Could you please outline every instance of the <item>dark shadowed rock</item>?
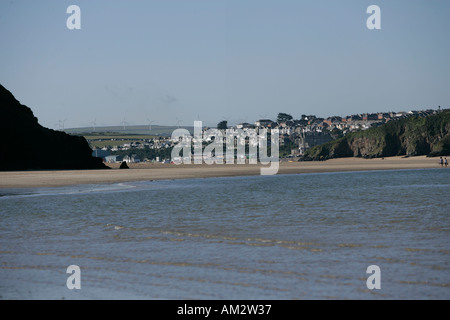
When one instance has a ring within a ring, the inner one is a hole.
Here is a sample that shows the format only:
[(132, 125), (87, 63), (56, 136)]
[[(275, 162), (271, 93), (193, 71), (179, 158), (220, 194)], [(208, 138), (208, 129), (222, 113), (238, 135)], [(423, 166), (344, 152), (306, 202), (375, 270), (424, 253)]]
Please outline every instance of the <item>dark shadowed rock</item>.
[(124, 161), (123, 161), (120, 166), (120, 169), (129, 169), (129, 168), (126, 162)]
[(0, 170), (6, 171), (15, 170), (65, 169), (105, 169), (109, 168), (103, 163), (101, 158), (96, 158), (92, 156), (92, 151), (84, 137), (72, 136), (62, 132), (46, 128), (40, 125), (30, 108), (21, 104), (14, 97), (7, 89), (0, 85)]

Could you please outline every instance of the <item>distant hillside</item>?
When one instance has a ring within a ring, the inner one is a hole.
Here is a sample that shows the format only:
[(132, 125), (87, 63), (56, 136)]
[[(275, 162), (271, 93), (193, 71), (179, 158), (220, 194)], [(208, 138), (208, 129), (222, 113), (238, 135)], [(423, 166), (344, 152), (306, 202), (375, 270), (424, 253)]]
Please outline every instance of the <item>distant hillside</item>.
[(371, 158), (406, 155), (413, 156), (423, 155), (432, 156), (439, 156), (450, 155), (450, 109), (446, 109), (439, 113), (425, 117), (412, 116), (404, 119), (391, 121), (379, 127), (371, 128), (367, 130), (350, 133), (339, 139), (312, 148), (306, 151), (301, 160), (325, 160), (333, 158), (350, 157), (360, 157)]
[[(173, 131), (179, 127), (177, 126), (170, 126), (152, 125), (150, 131), (148, 125), (130, 125), (125, 127), (121, 126), (101, 126), (93, 128), (93, 127), (74, 128), (64, 129), (63, 131), (69, 134), (74, 135), (97, 135), (101, 136), (104, 135), (117, 134), (126, 135), (124, 134), (133, 135), (163, 136), (168, 137), (172, 135)], [(192, 135), (194, 130), (193, 126), (182, 126), (179, 128), (186, 129), (190, 131)]]
[(63, 132), (55, 131), (41, 126), (30, 108), (19, 103), (7, 89), (0, 85), (0, 113), (1, 117), (0, 134), (0, 170), (4, 171), (9, 170), (59, 169), (98, 169), (109, 168), (102, 163), (102, 159), (92, 157), (92, 152), (86, 140), (82, 137), (71, 136)]

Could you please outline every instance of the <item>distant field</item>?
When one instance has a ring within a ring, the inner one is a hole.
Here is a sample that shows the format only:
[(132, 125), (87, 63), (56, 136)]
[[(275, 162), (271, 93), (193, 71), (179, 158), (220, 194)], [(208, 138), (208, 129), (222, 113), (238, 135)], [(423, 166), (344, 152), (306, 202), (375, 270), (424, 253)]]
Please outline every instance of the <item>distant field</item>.
[(102, 148), (106, 146), (118, 146), (136, 141), (136, 139), (124, 140), (106, 140), (104, 139), (100, 141), (89, 141), (89, 143), (91, 147)]
[[(117, 146), (145, 139), (151, 139), (157, 137), (170, 137), (173, 131), (179, 127), (172, 126), (162, 126), (152, 125), (150, 130), (149, 126), (144, 126), (126, 126), (125, 128), (120, 126), (106, 127), (97, 127), (95, 128), (91, 127), (64, 129), (64, 131), (69, 134), (82, 136), (89, 140), (91, 147), (101, 148), (105, 146)], [(193, 133), (193, 127), (180, 127), (186, 129)]]
[(91, 134), (83, 135), (86, 139), (91, 140), (109, 140), (113, 139), (118, 140), (135, 140), (150, 139), (158, 136), (153, 135), (136, 135), (128, 134), (126, 135), (122, 134), (107, 133), (103, 134), (93, 135)]
[(144, 135), (122, 134), (106, 132), (104, 133), (83, 135), (88, 141), (91, 147), (101, 148), (105, 146), (117, 146), (133, 142), (152, 139), (159, 136), (151, 135)]
[[(64, 129), (65, 133), (74, 134), (85, 136), (99, 136), (124, 135), (134, 135), (157, 136), (171, 136), (172, 132), (179, 127), (173, 126), (165, 126), (151, 125), (151, 131), (149, 126), (138, 125), (140, 126), (126, 126), (125, 128), (121, 126), (99, 127), (92, 127), (76, 128)], [(193, 133), (193, 127), (180, 127), (186, 129)]]

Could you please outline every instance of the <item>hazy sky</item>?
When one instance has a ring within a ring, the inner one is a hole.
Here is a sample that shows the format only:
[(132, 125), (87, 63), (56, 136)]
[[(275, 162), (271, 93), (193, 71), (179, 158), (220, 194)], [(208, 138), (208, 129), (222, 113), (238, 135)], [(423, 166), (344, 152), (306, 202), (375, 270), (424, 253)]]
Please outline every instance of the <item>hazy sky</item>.
[[(13, 93), (18, 100), (32, 109), (42, 125), (58, 129), (58, 121), (66, 119), (65, 128), (89, 126), (95, 120), (98, 125), (119, 125), (124, 118), (131, 125), (148, 124), (147, 118), (154, 120), (154, 124), (174, 125), (180, 120), (182, 125), (192, 125), (198, 119), (212, 125), (226, 118), (231, 124), (244, 121), (253, 122), (259, 118), (275, 119), (278, 112), (287, 112), (298, 118), (303, 114), (315, 114), (322, 117), (381, 111), (403, 111), (450, 106), (450, 1), (446, 0), (231, 0), (85, 0), (37, 0), (20, 1), (0, 0), (0, 83)], [(369, 30), (366, 25), (368, 6), (374, 4), (381, 8), (381, 30)], [(65, 12), (72, 3), (81, 8), (81, 30), (69, 30), (65, 24), (70, 15)]]

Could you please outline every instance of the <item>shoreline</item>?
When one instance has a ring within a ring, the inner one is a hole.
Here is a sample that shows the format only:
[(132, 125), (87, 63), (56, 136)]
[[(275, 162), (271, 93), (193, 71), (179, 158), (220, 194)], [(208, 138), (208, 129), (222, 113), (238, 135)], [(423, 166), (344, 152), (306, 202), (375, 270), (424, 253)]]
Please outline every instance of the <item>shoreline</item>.
[[(225, 164), (221, 165), (191, 164), (183, 165), (144, 163), (129, 164), (130, 169), (119, 169), (119, 164), (107, 164), (112, 169), (90, 170), (57, 170), (35, 171), (0, 171), (0, 189), (17, 188), (58, 187), (85, 184), (97, 184), (152, 180), (166, 180), (196, 178), (245, 176), (260, 175), (261, 164), (251, 165)], [(359, 171), (386, 170), (416, 169), (439, 168), (438, 159), (424, 156), (410, 157), (406, 158), (399, 156), (393, 157), (369, 159), (355, 158), (346, 158), (332, 159), (325, 161), (316, 161), (296, 162), (281, 161), (277, 174), (292, 174)]]

